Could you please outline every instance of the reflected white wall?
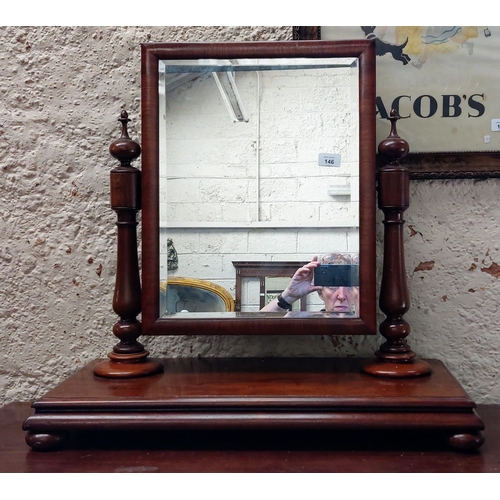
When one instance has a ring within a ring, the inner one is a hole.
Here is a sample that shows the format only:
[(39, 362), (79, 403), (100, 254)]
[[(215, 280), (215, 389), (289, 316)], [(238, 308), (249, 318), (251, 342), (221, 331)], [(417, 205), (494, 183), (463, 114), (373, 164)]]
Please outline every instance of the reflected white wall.
[[(246, 121), (232, 121), (213, 77), (209, 73), (166, 92), (162, 97), (161, 126), (166, 138), (162, 143), (160, 176), (161, 261), (160, 278), (167, 279), (166, 238), (172, 239), (179, 258), (179, 266), (173, 275), (206, 279), (225, 287), (234, 295), (235, 271), (232, 261), (309, 261), (313, 256), (334, 252), (357, 252), (359, 248), (358, 236), (359, 200), (359, 142), (358, 131), (357, 67), (272, 71), (238, 71), (234, 73), (238, 91), (244, 106)], [(319, 153), (340, 155), (340, 166), (319, 166)], [(348, 197), (338, 190), (351, 187)], [(251, 298), (242, 305), (254, 309)]]

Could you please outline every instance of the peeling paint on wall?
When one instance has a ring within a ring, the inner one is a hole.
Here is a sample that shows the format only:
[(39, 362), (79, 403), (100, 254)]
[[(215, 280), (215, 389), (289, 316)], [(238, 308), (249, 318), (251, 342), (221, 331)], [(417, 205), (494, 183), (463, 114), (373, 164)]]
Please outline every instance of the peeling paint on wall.
[(489, 274), (496, 278), (498, 278), (500, 275), (500, 267), (497, 263), (493, 262), (489, 267), (485, 268), (481, 268), (481, 272), (484, 272)]
[(434, 267), (434, 261), (424, 261), (426, 262), (421, 262), (414, 270), (414, 272), (423, 271), (429, 271), (433, 269)]

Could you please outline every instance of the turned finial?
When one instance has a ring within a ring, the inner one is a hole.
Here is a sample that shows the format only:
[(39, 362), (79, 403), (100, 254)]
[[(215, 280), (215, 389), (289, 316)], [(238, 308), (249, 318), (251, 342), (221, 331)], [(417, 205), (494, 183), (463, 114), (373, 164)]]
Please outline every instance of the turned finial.
[(141, 152), (140, 145), (129, 137), (127, 127), (128, 122), (130, 122), (126, 110), (122, 110), (119, 120), (122, 125), (122, 132), (120, 138), (112, 142), (109, 148), (110, 154), (115, 158), (120, 161), (122, 165), (130, 165), (130, 163), (140, 156)]
[(378, 148), (378, 152), (383, 155), (384, 155), (390, 159), (391, 163), (397, 162), (409, 153), (409, 145), (407, 141), (398, 136), (396, 123), (400, 118), (396, 110), (393, 109), (390, 114), (391, 129), (388, 137), (380, 142)]

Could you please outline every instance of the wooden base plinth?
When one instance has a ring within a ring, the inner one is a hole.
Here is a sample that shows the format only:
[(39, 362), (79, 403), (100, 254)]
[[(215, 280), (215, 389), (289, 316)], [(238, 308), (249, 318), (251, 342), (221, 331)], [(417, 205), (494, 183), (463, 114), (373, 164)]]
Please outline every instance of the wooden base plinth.
[(61, 437), (70, 432), (93, 430), (117, 431), (152, 430), (166, 432), (184, 429), (319, 429), (334, 433), (349, 430), (366, 430), (389, 433), (396, 431), (440, 431), (453, 447), (462, 450), (478, 449), (482, 444), (484, 424), (475, 412), (475, 405), (460, 385), (440, 361), (427, 360), (432, 369), (431, 375), (406, 379), (375, 377), (361, 371), (367, 360), (332, 358), (177, 358), (159, 360), (164, 372), (147, 377), (113, 380), (95, 376), (94, 369), (101, 359), (90, 363), (33, 404), (35, 411), (23, 424), (23, 429), (28, 432), (26, 442), (35, 450), (54, 449), (64, 441)]
[(114, 379), (121, 378), (133, 378), (150, 376), (159, 373), (163, 370), (163, 365), (161, 361), (148, 358), (149, 352), (145, 351), (139, 354), (127, 355), (112, 353), (108, 354), (109, 360), (104, 360), (95, 364), (93, 370), (94, 374), (101, 377)]
[(362, 369), (365, 373), (372, 375), (381, 377), (398, 378), (420, 377), (421, 376), (428, 375), (432, 369), (430, 364), (426, 361), (416, 358), (414, 358), (407, 362), (395, 362), (383, 361), (377, 357), (363, 362)]

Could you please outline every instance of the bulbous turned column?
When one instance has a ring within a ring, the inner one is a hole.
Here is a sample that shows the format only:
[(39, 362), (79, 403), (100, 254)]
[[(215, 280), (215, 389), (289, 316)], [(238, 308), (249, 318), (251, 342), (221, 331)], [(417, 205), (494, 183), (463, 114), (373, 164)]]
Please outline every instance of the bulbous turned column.
[(119, 119), (122, 127), (121, 137), (111, 143), (109, 150), (111, 155), (120, 161), (120, 165), (110, 172), (111, 206), (117, 215), (117, 261), (116, 278), (113, 302), (113, 309), (120, 319), (113, 327), (113, 333), (120, 340), (108, 356), (109, 360), (98, 363), (94, 368), (95, 375), (110, 378), (130, 378), (151, 375), (159, 372), (164, 368), (159, 361), (148, 358), (149, 353), (137, 339), (142, 334), (142, 324), (137, 318), (141, 311), (141, 286), (139, 272), (137, 244), (137, 213), (141, 208), (141, 172), (130, 164), (141, 154), (140, 145), (129, 137), (127, 127), (129, 120), (127, 112), (123, 110)]
[(379, 331), (386, 340), (375, 353), (375, 358), (364, 363), (363, 370), (369, 374), (388, 377), (414, 377), (430, 373), (431, 366), (425, 361), (417, 359), (406, 340), (411, 330), (409, 323), (403, 317), (410, 308), (410, 299), (407, 285), (404, 252), (404, 212), (409, 206), (409, 170), (401, 165), (400, 161), (409, 151), (409, 144), (397, 134), (396, 122), (400, 118), (394, 110), (390, 114), (391, 130), (389, 136), (379, 144), (378, 152), (389, 160), (387, 164), (378, 170), (378, 205), (384, 214), (384, 246), (383, 273), (380, 294), (379, 305), (386, 318), (379, 326)]

